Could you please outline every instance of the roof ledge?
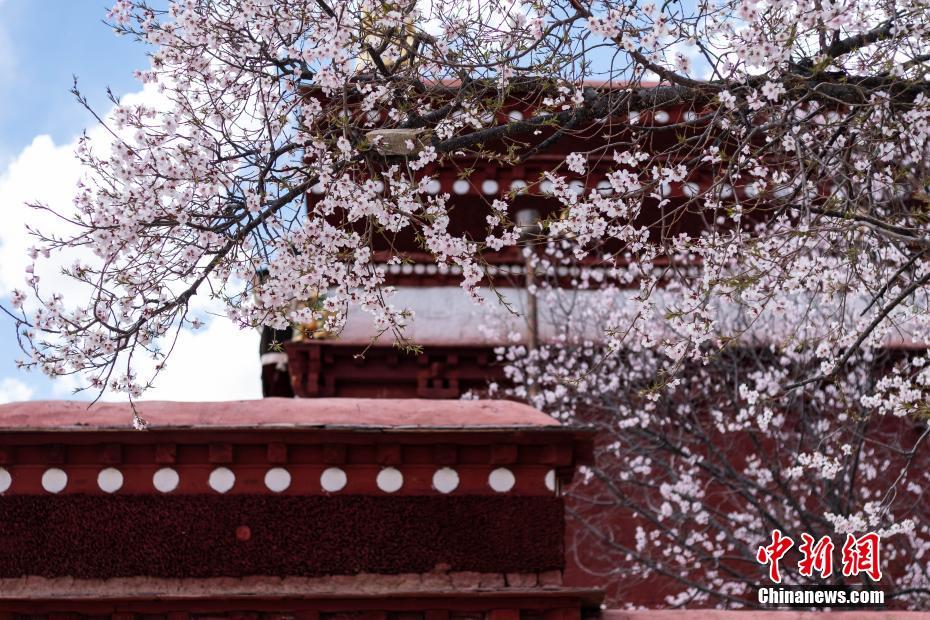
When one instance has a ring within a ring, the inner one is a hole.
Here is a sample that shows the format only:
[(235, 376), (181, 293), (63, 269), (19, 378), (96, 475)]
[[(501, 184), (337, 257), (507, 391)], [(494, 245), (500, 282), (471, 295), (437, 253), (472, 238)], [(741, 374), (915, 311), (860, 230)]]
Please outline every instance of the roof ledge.
[[(136, 403), (137, 412), (148, 422), (149, 430), (163, 430), (201, 428), (209, 430), (245, 428), (346, 429), (441, 430), (543, 429), (561, 427), (557, 420), (525, 404), (506, 400), (369, 399), (344, 398), (295, 399), (283, 398), (218, 402), (188, 402), (144, 401)], [(76, 401), (30, 401), (0, 405), (0, 432), (36, 431), (131, 430), (133, 417), (129, 403), (91, 403)]]

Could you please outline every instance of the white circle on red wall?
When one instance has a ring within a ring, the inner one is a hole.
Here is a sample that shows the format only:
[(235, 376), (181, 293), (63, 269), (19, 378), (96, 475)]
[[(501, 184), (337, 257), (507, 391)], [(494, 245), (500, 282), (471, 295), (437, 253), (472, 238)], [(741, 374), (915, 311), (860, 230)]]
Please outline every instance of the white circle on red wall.
[(124, 480), (123, 475), (117, 468), (105, 468), (98, 473), (97, 482), (99, 488), (106, 493), (113, 493), (119, 490), (123, 486)]
[(41, 481), (43, 489), (50, 493), (54, 493), (56, 494), (64, 490), (67, 485), (68, 479), (66, 472), (57, 468), (50, 468), (44, 472)]
[(692, 182), (687, 182), (682, 185), (682, 192), (685, 196), (689, 197), (693, 197), (697, 195), (700, 191), (700, 185), (696, 183)]
[(153, 486), (160, 492), (165, 493), (169, 493), (175, 490), (179, 483), (179, 476), (178, 472), (171, 468), (160, 468), (153, 476)]
[(550, 491), (555, 492), (556, 488), (556, 476), (554, 470), (549, 470), (545, 476), (545, 484), (546, 488)]
[(489, 486), (496, 492), (502, 493), (510, 491), (515, 486), (515, 476), (509, 469), (501, 467), (494, 470), (489, 474), (488, 481)]
[(225, 467), (220, 467), (215, 469), (210, 473), (208, 481), (210, 488), (219, 493), (225, 493), (232, 489), (235, 483), (235, 474), (229, 469)]
[(379, 489), (388, 493), (393, 493), (400, 489), (403, 485), (403, 474), (395, 468), (388, 467), (381, 470), (377, 475), (376, 482)]
[(10, 488), (12, 481), (11, 475), (7, 469), (0, 467), (0, 495), (6, 491)]
[(440, 492), (446, 494), (451, 493), (459, 486), (460, 480), (458, 473), (452, 468), (445, 467), (439, 469), (434, 473), (432, 481), (433, 487)]
[(431, 195), (435, 195), (439, 193), (441, 186), (439, 179), (430, 179), (426, 184), (425, 188), (427, 193)]
[(278, 467), (269, 469), (266, 473), (264, 479), (265, 486), (270, 490), (274, 492), (279, 493), (287, 489), (291, 483), (291, 476), (287, 469)]
[(321, 473), (320, 480), (321, 487), (328, 492), (337, 492), (343, 489), (347, 483), (347, 475), (343, 469), (336, 467), (329, 467)]

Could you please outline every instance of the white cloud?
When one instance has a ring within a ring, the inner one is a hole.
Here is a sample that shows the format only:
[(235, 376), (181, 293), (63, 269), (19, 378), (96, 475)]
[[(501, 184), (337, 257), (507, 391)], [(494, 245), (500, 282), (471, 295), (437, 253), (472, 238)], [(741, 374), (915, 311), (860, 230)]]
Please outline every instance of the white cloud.
[(4, 403), (28, 400), (31, 398), (34, 392), (32, 388), (25, 383), (15, 378), (4, 378), (0, 380), (0, 404)]
[[(155, 380), (154, 386), (144, 393), (141, 400), (196, 401), (217, 401), (261, 398), (261, 368), (259, 358), (259, 333), (254, 330), (241, 330), (226, 318), (216, 317), (197, 331), (183, 330), (172, 354)], [(75, 394), (74, 389), (82, 384), (79, 377), (66, 376), (54, 379), (53, 390), (55, 398), (88, 400), (97, 397), (97, 393), (89, 390)], [(145, 358), (135, 365), (140, 377), (150, 377), (155, 362)], [(101, 398), (105, 401), (126, 401), (126, 395), (108, 392)]]
[[(20, 152), (0, 175), (0, 207), (4, 215), (4, 224), (0, 229), (0, 294), (14, 288), (25, 289), (25, 269), (28, 263), (27, 250), (34, 242), (26, 232), (26, 225), (39, 226), (44, 230), (62, 230), (62, 225), (50, 214), (33, 210), (27, 206), (27, 202), (41, 202), (65, 212), (70, 210), (71, 202), (80, 173), (80, 166), (73, 154), (74, 143), (58, 147), (48, 135), (39, 135), (34, 138), (30, 145)], [(54, 280), (55, 290), (60, 290), (57, 285), (67, 286), (68, 282), (56, 275), (57, 268), (40, 275)]]
[(240, 330), (226, 318), (215, 318), (206, 326), (195, 332), (185, 330), (180, 337), (178, 344), (161, 374), (157, 378), (155, 387), (145, 394), (144, 399), (200, 401), (251, 399), (261, 397), (261, 367), (259, 361), (258, 346), (259, 336), (256, 330)]
[[(75, 231), (73, 227), (48, 211), (32, 209), (26, 203), (40, 203), (48, 206), (51, 211), (67, 215), (73, 211), (73, 198), (82, 173), (81, 165), (74, 154), (77, 144), (76, 140), (57, 146), (51, 137), (43, 134), (35, 137), (30, 144), (17, 155), (0, 174), (0, 204), (4, 217), (4, 224), (0, 229), (0, 296), (12, 289), (25, 287), (25, 269), (29, 261), (26, 250), (35, 244), (34, 239), (26, 233), (26, 226), (40, 229), (46, 234), (66, 235)], [(41, 290), (61, 292), (65, 298), (76, 298), (83, 288), (70, 278), (61, 276), (59, 267), (71, 264), (76, 257), (74, 253), (61, 253), (50, 260), (40, 260), (36, 266)], [(143, 91), (127, 95), (121, 101), (129, 104), (164, 105), (165, 98), (150, 84)], [(112, 140), (110, 134), (99, 125), (87, 131), (94, 151), (105, 152)]]
[[(4, 218), (0, 231), (0, 298), (14, 288), (25, 290), (25, 269), (29, 261), (26, 252), (34, 242), (26, 232), (27, 225), (62, 234), (68, 230), (68, 226), (49, 213), (28, 208), (26, 202), (41, 202), (61, 213), (70, 213), (76, 185), (81, 175), (81, 166), (74, 156), (75, 142), (57, 146), (48, 135), (39, 135), (0, 172), (0, 205)], [(260, 368), (258, 357), (258, 334), (253, 331), (241, 331), (225, 318), (216, 317), (198, 332), (184, 331), (163, 372), (158, 376), (155, 387), (143, 397), (170, 400), (223, 400), (261, 397)], [(41, 277), (40, 290), (62, 292), (66, 303), (81, 300), (88, 290), (59, 274), (60, 265), (71, 264), (75, 256), (70, 254), (37, 263), (37, 274)], [(19, 399), (28, 399), (34, 391), (19, 380), (7, 379), (0, 383), (0, 400), (7, 393), (6, 382), (13, 381), (9, 393)], [(80, 380), (70, 377), (56, 379), (54, 393), (61, 397), (69, 397)], [(124, 101), (154, 103), (160, 96), (148, 90), (127, 96)], [(106, 141), (106, 134), (98, 128), (88, 132), (99, 149)], [(147, 362), (139, 364), (139, 376), (144, 378)], [(199, 316), (204, 309), (195, 303), (195, 310)]]

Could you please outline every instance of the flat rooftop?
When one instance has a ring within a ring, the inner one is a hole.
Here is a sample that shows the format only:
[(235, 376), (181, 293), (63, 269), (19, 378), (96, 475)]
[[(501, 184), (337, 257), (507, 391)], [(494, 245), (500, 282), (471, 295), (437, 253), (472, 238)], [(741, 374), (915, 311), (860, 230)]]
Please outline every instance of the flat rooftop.
[[(479, 400), (375, 399), (331, 398), (309, 399), (268, 398), (259, 400), (204, 402), (142, 401), (135, 404), (137, 411), (147, 421), (150, 430), (196, 428), (217, 429), (278, 428), (452, 430), (480, 430), (525, 428), (540, 429), (560, 427), (557, 420), (525, 404), (501, 400)], [(0, 432), (130, 429), (133, 417), (129, 403), (64, 401), (30, 401), (0, 405)]]

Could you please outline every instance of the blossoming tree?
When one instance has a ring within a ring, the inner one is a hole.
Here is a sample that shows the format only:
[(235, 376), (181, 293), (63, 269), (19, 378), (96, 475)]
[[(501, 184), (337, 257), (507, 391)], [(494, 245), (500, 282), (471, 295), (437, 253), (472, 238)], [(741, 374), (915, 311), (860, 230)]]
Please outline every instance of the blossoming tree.
[[(574, 563), (610, 585), (610, 596), (619, 603), (707, 606), (755, 605), (755, 588), (771, 584), (755, 553), (777, 529), (794, 543), (781, 562), (782, 585), (866, 584), (884, 590), (887, 604), (922, 609), (928, 605), (930, 533), (925, 489), (929, 486), (926, 403), (920, 387), (901, 389), (927, 370), (926, 353), (890, 348), (860, 351), (834, 379), (786, 391), (786, 384), (800, 383), (818, 372), (819, 357), (812, 349), (770, 347), (770, 342), (785, 339), (795, 326), (778, 320), (766, 325), (766, 335), (681, 364), (649, 343), (631, 342), (621, 349), (596, 334), (630, 322), (628, 271), (603, 276), (589, 267), (579, 267), (569, 287), (551, 276), (538, 281), (539, 321), (568, 327), (556, 340), (533, 347), (522, 344), (497, 349), (509, 382), (491, 385), (491, 395), (525, 399), (563, 420), (595, 425), (600, 439), (594, 464), (569, 491)], [(880, 534), (883, 577), (877, 584), (842, 572), (842, 549), (850, 537), (869, 532)], [(829, 542), (830, 571), (801, 573), (802, 533)], [(562, 249), (552, 244), (535, 260), (563, 264)], [(654, 334), (667, 330), (665, 316), (646, 322)]]
[[(557, 265), (578, 261), (606, 265), (608, 275), (590, 286), (592, 315), (568, 314), (569, 339), (508, 352), (516, 388), (550, 411), (577, 397), (580, 380), (614, 429), (663, 420), (681, 435), (673, 460), (674, 477), (655, 490), (673, 509), (692, 493), (705, 456), (688, 442), (714, 447), (728, 432), (752, 428), (771, 438), (802, 411), (824, 416), (804, 422), (815, 431), (779, 453), (777, 478), (760, 456), (740, 464), (742, 485), (782, 484), (787, 498), (810, 467), (855, 488), (864, 482), (849, 458), (883, 468), (857, 425), (925, 417), (930, 370), (914, 363), (871, 364), (886, 347), (926, 341), (930, 276), (927, 181), (930, 156), (929, 8), (915, 0), (712, 0), (689, 3), (634, 3), (581, 0), (538, 2), (420, 0), (187, 0), (149, 6), (145, 1), (119, 0), (108, 15), (116, 31), (151, 47), (151, 66), (137, 77), (162, 98), (158, 105), (120, 104), (99, 119), (111, 134), (106, 145), (83, 140), (78, 151), (87, 173), (70, 211), (58, 213), (70, 232), (36, 231), (35, 262), (79, 252), (64, 271), (88, 293), (80, 299), (45, 290), (33, 266), (11, 303), (28, 364), (53, 375), (79, 373), (93, 389), (142, 394), (164, 363), (178, 330), (199, 323), (190, 308), (195, 294), (221, 302), (242, 327), (326, 320), (334, 332), (351, 306), (372, 314), (378, 330), (411, 347), (404, 328), (416, 317), (393, 303), (374, 245), (407, 234), (439, 264), (461, 269), (463, 288), (484, 304), (496, 301), (482, 286), (486, 253), (521, 246), (542, 279)], [(436, 166), (458, 166), (465, 180), (476, 162), (509, 167), (545, 155), (568, 139), (588, 145), (551, 164), (539, 181), (474, 207), (488, 212), (485, 235), (458, 233), (448, 195), (429, 191)], [(875, 526), (911, 529), (891, 515), (891, 499), (866, 491), (844, 503), (793, 510), (846, 527), (855, 514)], [(517, 194), (545, 188), (556, 208), (532, 228), (514, 223)], [(902, 478), (896, 489), (908, 484), (906, 463), (924, 438), (896, 434)], [(507, 116), (500, 106), (515, 97), (531, 100), (528, 115)], [(616, 450), (633, 451), (655, 438), (623, 435)], [(544, 354), (581, 374), (552, 373), (536, 359)], [(530, 286), (541, 294), (566, 295), (557, 282)], [(318, 307), (296, 305), (322, 291), (327, 295)], [(154, 357), (154, 372), (142, 376), (137, 362)], [(775, 523), (759, 510), (755, 534)], [(270, 273), (259, 290), (252, 290), (257, 268)], [(625, 483), (630, 473), (605, 471), (606, 478)], [(734, 546), (742, 531), (720, 528)], [(308, 205), (305, 196), (313, 187), (323, 198)], [(673, 420), (711, 415), (692, 426)], [(670, 120), (666, 108), (685, 110)]]

